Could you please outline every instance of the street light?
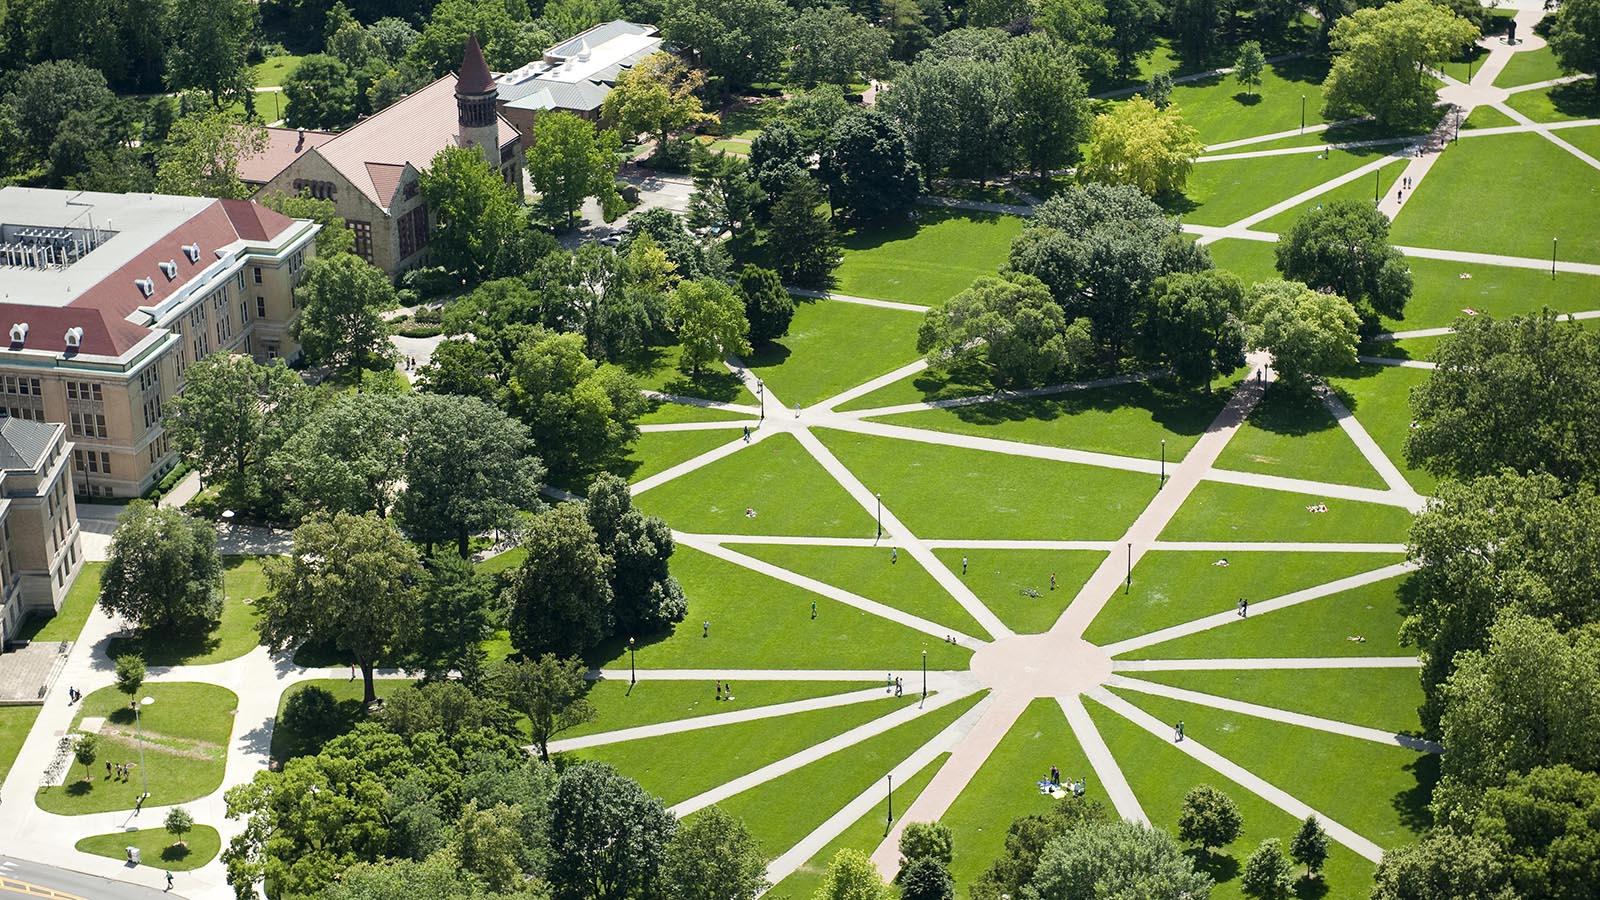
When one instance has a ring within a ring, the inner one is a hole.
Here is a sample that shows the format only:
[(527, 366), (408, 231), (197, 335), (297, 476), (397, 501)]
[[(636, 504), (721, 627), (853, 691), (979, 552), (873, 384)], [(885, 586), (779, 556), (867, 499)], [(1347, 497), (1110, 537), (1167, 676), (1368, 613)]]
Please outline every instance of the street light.
[(1301, 95), (1301, 114), (1300, 131), (1302, 135), (1305, 129), (1306, 121), (1306, 95)]
[(882, 536), (881, 503), (881, 493), (875, 493), (876, 503), (876, 514), (877, 536), (876, 540), (881, 540)]
[(1164, 488), (1165, 476), (1165, 451), (1166, 439), (1161, 439), (1161, 463), (1160, 486)]
[(760, 422), (764, 422), (765, 407), (764, 402), (764, 382), (758, 378), (757, 385), (757, 391), (761, 406), (760, 411)]
[(142, 797), (139, 805), (142, 809), (142, 801), (149, 797), (148, 784), (148, 771), (145, 760), (144, 743), (142, 736), (142, 719), (140, 707), (151, 705), (154, 701), (153, 697), (147, 696), (135, 703), (130, 701), (130, 705), (135, 713), (136, 721), (136, 731), (138, 735), (140, 758), (140, 768), (142, 783)]
[(1380, 186), (1381, 172), (1381, 167), (1374, 172), (1375, 177), (1374, 182), (1374, 204), (1378, 206), (1381, 202)]
[(922, 700), (919, 704), (919, 708), (925, 703), (927, 695), (927, 649), (922, 649), (922, 673), (923, 677)]
[(887, 822), (889, 826), (892, 826), (893, 819), (892, 794), (892, 773), (887, 774), (888, 784), (888, 809)]
[(630, 637), (628, 641), (628, 645), (630, 656), (630, 693), (632, 688), (636, 683), (636, 671), (635, 658), (636, 642), (634, 637)]
[(1554, 280), (1556, 276), (1556, 258), (1558, 238), (1552, 238), (1552, 251), (1551, 274), (1552, 279)]
[(1127, 594), (1131, 588), (1131, 542), (1127, 542), (1127, 573), (1125, 585), (1125, 594)]

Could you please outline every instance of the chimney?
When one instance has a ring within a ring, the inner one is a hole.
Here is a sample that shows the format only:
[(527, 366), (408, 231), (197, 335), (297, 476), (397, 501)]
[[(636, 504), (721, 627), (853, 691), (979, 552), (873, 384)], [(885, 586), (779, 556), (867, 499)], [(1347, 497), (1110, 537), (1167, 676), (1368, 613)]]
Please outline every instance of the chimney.
[(302, 151), (305, 140), (305, 128), (299, 128), (297, 134), (297, 143), (295, 147), (295, 152), (298, 153)]

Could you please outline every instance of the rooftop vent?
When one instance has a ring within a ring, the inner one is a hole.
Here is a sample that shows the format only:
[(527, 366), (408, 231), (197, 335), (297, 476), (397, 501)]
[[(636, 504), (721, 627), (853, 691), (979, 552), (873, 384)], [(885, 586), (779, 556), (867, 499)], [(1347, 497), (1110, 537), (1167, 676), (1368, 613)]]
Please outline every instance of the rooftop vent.
[(144, 277), (135, 280), (135, 284), (141, 293), (146, 298), (150, 298), (153, 294), (155, 285), (152, 278)]
[(81, 346), (84, 330), (82, 327), (74, 326), (67, 329), (63, 340), (67, 349), (76, 349)]
[(24, 322), (13, 324), (10, 329), (10, 337), (12, 345), (19, 345), (25, 342), (29, 329), (29, 323)]
[(200, 251), (198, 244), (186, 244), (181, 246), (185, 255), (191, 263), (196, 263), (199, 261)]
[(173, 260), (163, 261), (158, 264), (162, 272), (169, 281), (175, 279), (177, 272), (177, 265), (174, 259)]

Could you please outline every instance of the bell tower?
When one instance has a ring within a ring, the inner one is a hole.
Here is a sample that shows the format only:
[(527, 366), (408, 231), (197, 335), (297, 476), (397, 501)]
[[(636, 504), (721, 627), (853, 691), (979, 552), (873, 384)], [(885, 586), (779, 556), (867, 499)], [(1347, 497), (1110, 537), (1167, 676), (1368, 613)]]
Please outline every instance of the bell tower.
[(476, 35), (470, 35), (466, 43), (455, 93), (458, 109), (458, 141), (461, 146), (477, 146), (493, 169), (500, 169), (498, 119), (496, 110), (497, 86), (486, 64)]

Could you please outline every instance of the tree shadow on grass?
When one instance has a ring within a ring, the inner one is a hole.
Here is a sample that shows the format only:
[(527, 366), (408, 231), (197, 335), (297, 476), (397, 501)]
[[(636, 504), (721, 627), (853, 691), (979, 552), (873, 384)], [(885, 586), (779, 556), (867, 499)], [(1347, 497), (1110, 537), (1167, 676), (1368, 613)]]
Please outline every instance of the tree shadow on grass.
[[(606, 639), (588, 652), (584, 658), (585, 663), (593, 668), (628, 666), (629, 662), (628, 635), (615, 635)], [(645, 650), (651, 646), (661, 643), (673, 636), (675, 629), (665, 629), (651, 634), (635, 636), (635, 652)], [(690, 627), (691, 622), (686, 621), (674, 627), (679, 628)], [(699, 627), (697, 622), (693, 627)]]
[(1440, 754), (1424, 753), (1405, 768), (1412, 773), (1416, 781), (1415, 785), (1396, 794), (1392, 800), (1392, 804), (1399, 814), (1401, 823), (1414, 832), (1420, 832), (1432, 826), (1433, 822), (1429, 807), (1435, 787), (1440, 779)]
[(1232, 97), (1233, 100), (1243, 106), (1249, 107), (1258, 105), (1262, 102), (1262, 98), (1261, 94), (1241, 91), (1236, 93)]
[[(1304, 84), (1310, 86), (1321, 87), (1331, 67), (1331, 57), (1324, 55), (1305, 55), (1272, 63), (1268, 66), (1276, 76), (1286, 81)], [(1308, 97), (1308, 103), (1313, 98)]]
[(1589, 118), (1600, 117), (1600, 91), (1596, 91), (1596, 83), (1593, 79), (1560, 85), (1550, 89), (1549, 96), (1554, 109), (1561, 114), (1577, 118)]
[(95, 786), (92, 781), (84, 781), (80, 779), (76, 779), (64, 786), (65, 792), (68, 796), (75, 797), (80, 797), (89, 795), (93, 791)]
[(187, 846), (176, 844), (172, 844), (162, 849), (159, 855), (162, 862), (170, 864), (180, 863), (187, 859), (191, 854), (191, 849)]
[(917, 207), (918, 218), (914, 221), (901, 219), (864, 225), (841, 232), (840, 245), (847, 251), (864, 251), (876, 249), (885, 245), (914, 238), (922, 228), (931, 226), (953, 219), (960, 219), (975, 223), (994, 224), (1006, 218), (1005, 214), (956, 209)]
[(1056, 396), (1002, 400), (954, 409), (958, 417), (971, 424), (988, 425), (1031, 420), (1049, 421), (1090, 412), (1112, 413), (1129, 406), (1148, 411), (1156, 424), (1178, 435), (1196, 437), (1203, 433), (1232, 391), (1220, 391), (1206, 397), (1150, 383), (1134, 383), (1071, 392)]
[(180, 666), (216, 651), (221, 645), (221, 638), (215, 631), (221, 625), (220, 621), (211, 623), (207, 632), (203, 634), (188, 634), (164, 632), (158, 635), (141, 634), (130, 638), (114, 638), (108, 646), (107, 652), (113, 658), (130, 653), (141, 655), (148, 666), (159, 667)]
[(1338, 424), (1315, 394), (1286, 390), (1278, 383), (1273, 383), (1249, 417), (1250, 423), (1256, 427), (1275, 434), (1296, 437), (1338, 428)]
[(1209, 852), (1199, 848), (1191, 848), (1184, 851), (1185, 855), (1189, 857), (1196, 871), (1202, 872), (1210, 877), (1214, 883), (1221, 884), (1232, 880), (1238, 877), (1242, 868), (1238, 860), (1229, 854), (1217, 852)]
[(1294, 896), (1300, 900), (1320, 900), (1329, 893), (1329, 889), (1324, 878), (1320, 876), (1313, 878), (1302, 874), (1296, 881), (1293, 887)]
[[(662, 392), (683, 396), (697, 397), (720, 402), (732, 402), (739, 397), (741, 384), (736, 376), (726, 372), (703, 372), (696, 378), (673, 368), (660, 383)], [(651, 346), (635, 352), (618, 363), (627, 373), (645, 384), (654, 384), (663, 371), (675, 366), (675, 358), (669, 347)]]
[(317, 754), (327, 742), (350, 731), (367, 716), (367, 711), (360, 700), (352, 698), (337, 701), (322, 720), (316, 723), (314, 727), (299, 731), (280, 717), (275, 723), (270, 740), (270, 758), (280, 764), (292, 758)]

